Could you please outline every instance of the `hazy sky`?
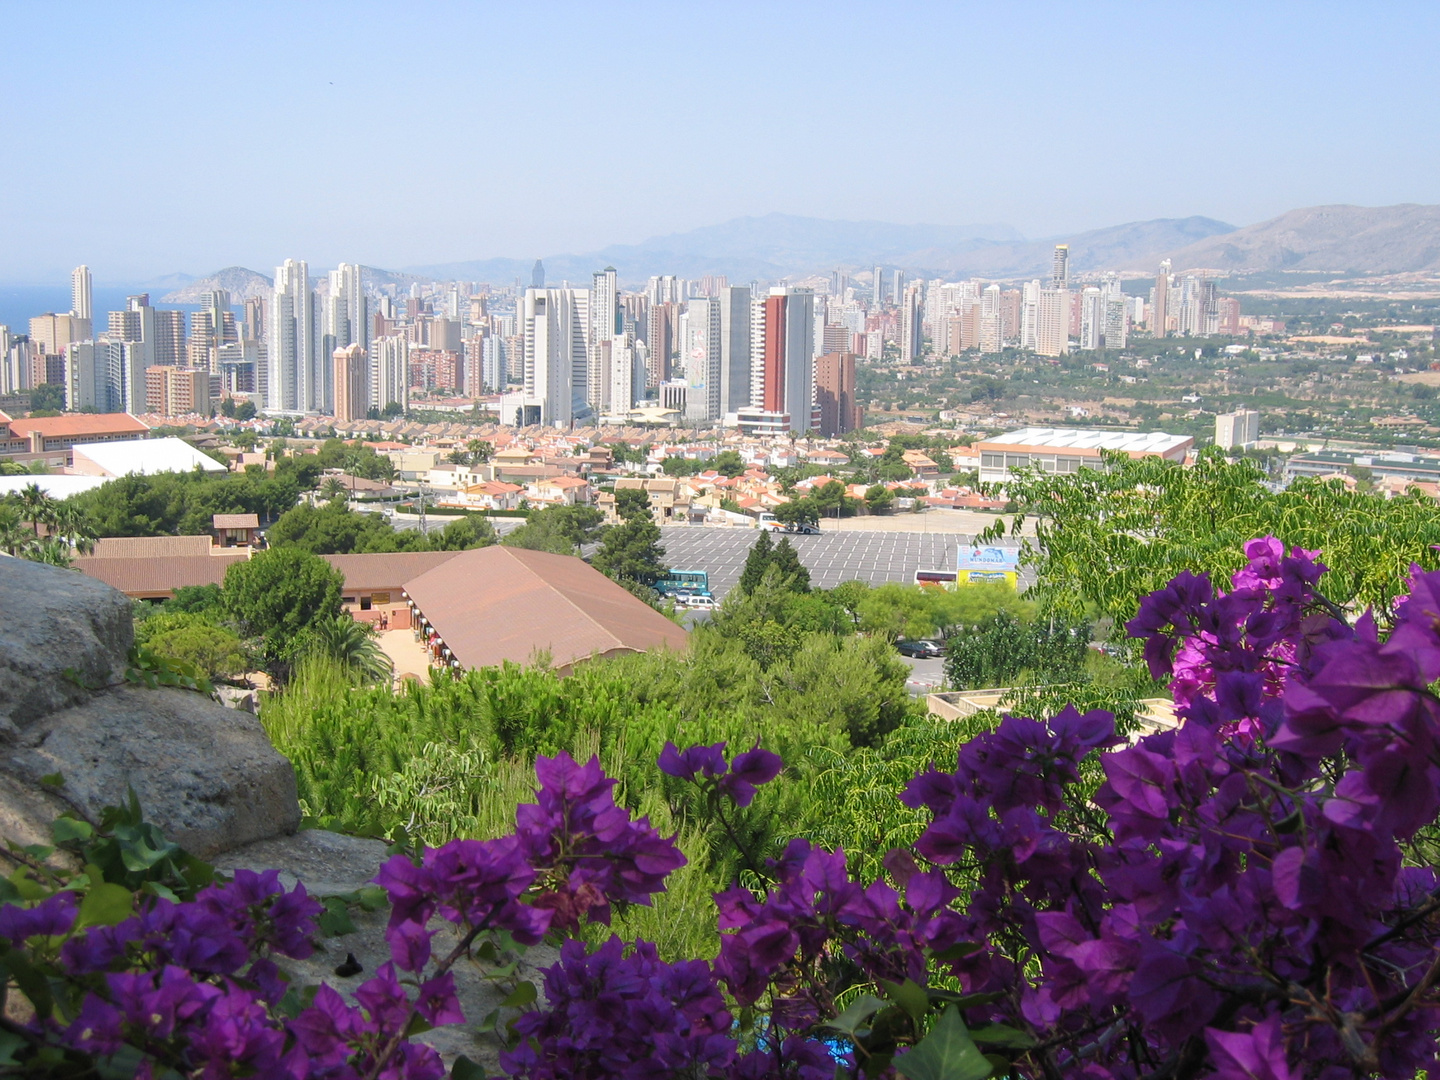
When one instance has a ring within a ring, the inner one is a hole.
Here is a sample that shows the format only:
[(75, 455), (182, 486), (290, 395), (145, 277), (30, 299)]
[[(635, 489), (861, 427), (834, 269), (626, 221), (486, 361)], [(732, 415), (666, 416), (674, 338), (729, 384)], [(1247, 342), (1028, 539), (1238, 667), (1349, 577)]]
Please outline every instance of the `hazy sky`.
[(0, 282), (61, 281), (82, 260), (106, 283), (241, 264), (267, 272), (288, 255), (325, 267), (343, 259), (390, 267), (477, 258), (577, 252), (771, 211), (835, 218), (939, 223), (1006, 222), (1035, 237), (1147, 218), (1202, 214), (1245, 225), (1295, 207), (1324, 203), (1440, 202), (1440, 66), (1434, 62), (1440, 7), (1432, 3), (872, 3), (412, 3), (46, 3), (0, 0), (5, 53), (0, 66)]

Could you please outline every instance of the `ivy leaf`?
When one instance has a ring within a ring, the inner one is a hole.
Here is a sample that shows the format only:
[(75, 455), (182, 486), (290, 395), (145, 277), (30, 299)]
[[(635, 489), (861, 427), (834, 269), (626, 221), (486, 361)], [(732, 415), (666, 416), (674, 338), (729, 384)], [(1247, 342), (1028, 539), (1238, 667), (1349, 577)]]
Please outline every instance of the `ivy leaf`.
[(857, 1030), (878, 1011), (882, 1008), (884, 1003), (872, 995), (864, 994), (851, 1003), (839, 1016), (828, 1022), (825, 1026), (854, 1037)]
[(102, 926), (113, 926), (128, 918), (133, 912), (133, 894), (123, 886), (102, 882), (91, 887), (80, 905), (77, 920), (77, 927)]
[(487, 1075), (483, 1067), (475, 1063), (465, 1055), (461, 1054), (457, 1058), (450, 1072), (451, 1080), (485, 1080)]
[(526, 981), (520, 983), (515, 989), (501, 1004), (501, 1008), (521, 1008), (534, 1002), (537, 998), (537, 992), (533, 983)]
[(60, 844), (70, 841), (88, 841), (94, 837), (94, 827), (87, 822), (76, 818), (62, 816), (54, 821), (52, 828), (52, 836), (56, 844)]
[(1010, 1026), (1001, 1024), (990, 1024), (974, 1030), (969, 1033), (974, 1042), (981, 1045), (1001, 1047), (1016, 1050), (1025, 1050), (1034, 1045), (1035, 1041), (1029, 1034)]
[(914, 1021), (918, 1028), (929, 1008), (930, 1000), (927, 991), (912, 980), (907, 979), (899, 985), (881, 980), (880, 985), (888, 997), (902, 1008)]
[(911, 1080), (983, 1080), (991, 1075), (993, 1066), (972, 1040), (956, 1008), (951, 1005), (941, 1016), (929, 1033), (912, 1050), (896, 1059), (894, 1065), (897, 1072)]

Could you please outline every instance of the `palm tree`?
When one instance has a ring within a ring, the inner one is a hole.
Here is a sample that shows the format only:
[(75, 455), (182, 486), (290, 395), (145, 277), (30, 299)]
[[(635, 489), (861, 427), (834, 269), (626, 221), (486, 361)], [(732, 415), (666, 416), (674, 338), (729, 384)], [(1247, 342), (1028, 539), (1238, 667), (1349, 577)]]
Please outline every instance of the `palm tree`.
[(23, 487), (17, 496), (23, 519), (31, 524), (35, 537), (39, 537), (41, 524), (49, 524), (52, 520), (56, 502), (34, 482)]
[(21, 511), (15, 503), (3, 500), (0, 504), (0, 550), (11, 556), (24, 556), (30, 547), (36, 543), (36, 539), (26, 527)]
[(51, 517), (52, 535), (69, 543), (78, 555), (89, 555), (94, 550), (97, 534), (87, 514), (78, 506), (68, 501), (63, 501), (55, 504)]
[(364, 682), (386, 682), (393, 676), (393, 663), (381, 648), (373, 635), (373, 629), (369, 624), (358, 622), (345, 613), (318, 623), (315, 628), (315, 648), (353, 671)]
[(323, 484), (320, 491), (321, 497), (327, 501), (333, 501), (347, 498), (347, 490), (342, 480), (335, 476), (329, 476)]

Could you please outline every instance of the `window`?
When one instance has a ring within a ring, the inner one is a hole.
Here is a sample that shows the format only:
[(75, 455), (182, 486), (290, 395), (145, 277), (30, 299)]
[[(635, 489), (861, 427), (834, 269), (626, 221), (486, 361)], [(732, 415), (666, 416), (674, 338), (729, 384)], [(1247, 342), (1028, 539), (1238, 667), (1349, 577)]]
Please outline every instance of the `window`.
[(998, 470), (1004, 468), (1004, 454), (995, 452), (982, 452), (981, 457), (981, 467), (985, 469)]
[(1030, 463), (1030, 458), (1028, 454), (1015, 454), (1005, 453), (1005, 467), (1011, 470), (1023, 468), (1027, 468)]

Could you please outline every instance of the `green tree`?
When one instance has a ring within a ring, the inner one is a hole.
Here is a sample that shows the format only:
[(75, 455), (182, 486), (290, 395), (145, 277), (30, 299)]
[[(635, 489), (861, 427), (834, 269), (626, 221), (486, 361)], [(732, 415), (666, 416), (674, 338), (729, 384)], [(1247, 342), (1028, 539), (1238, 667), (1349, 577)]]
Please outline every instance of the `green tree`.
[(136, 641), (160, 656), (194, 664), (212, 680), (223, 680), (243, 673), (249, 667), (242, 640), (231, 630), (215, 624), (202, 613), (161, 613), (150, 617), (137, 627)]
[(369, 624), (359, 622), (347, 614), (341, 614), (331, 618), (317, 620), (310, 638), (310, 648), (336, 661), (364, 683), (387, 683), (393, 675), (393, 663), (375, 638), (373, 627)]
[(652, 585), (667, 573), (664, 548), (660, 545), (661, 533), (659, 527), (647, 517), (638, 517), (612, 527), (605, 533), (601, 546), (592, 559), (593, 567), (617, 580), (629, 580), (645, 585)]
[(240, 422), (246, 422), (254, 419), (257, 413), (256, 407), (253, 402), (247, 399), (241, 402), (236, 408), (235, 415), (235, 419)]
[(35, 387), (30, 392), (30, 410), (32, 414), (41, 412), (56, 415), (65, 407), (65, 388), (58, 384), (46, 383)]
[(232, 564), (227, 570), (222, 591), (227, 615), (233, 618), (244, 636), (258, 639), (267, 672), (283, 681), (297, 657), (305, 650), (308, 635), (320, 621), (340, 616), (344, 576), (321, 557), (292, 546), (261, 551), (250, 559)]
[(627, 521), (642, 517), (652, 517), (649, 496), (645, 491), (631, 488), (624, 488), (615, 490), (615, 504), (616, 514), (623, 520)]
[(709, 463), (709, 467), (722, 475), (733, 478), (740, 475), (746, 471), (746, 465), (736, 450), (726, 449), (715, 455)]
[(805, 593), (811, 590), (810, 572), (800, 561), (788, 537), (782, 537), (772, 551), (770, 561), (772, 566), (776, 568), (786, 588), (794, 592)]
[(878, 483), (868, 488), (865, 494), (865, 500), (867, 507), (871, 512), (879, 513), (889, 509), (893, 506), (894, 498), (890, 490)]
[(449, 523), (438, 533), (431, 534), (429, 538), (431, 547), (436, 550), (462, 550), (493, 545), (497, 542), (496, 532), (490, 522), (477, 516), (468, 515)]
[(673, 455), (665, 458), (661, 463), (663, 472), (668, 476), (679, 477), (691, 476), (703, 470), (704, 466), (702, 462), (692, 459), (688, 459), (682, 456)]
[(556, 506), (530, 510), (527, 516), (526, 524), (506, 535), (502, 542), (507, 546), (546, 551), (561, 554), (575, 554), (580, 546), (596, 541), (604, 524), (604, 514), (596, 508), (587, 506)]
[(748, 553), (737, 587), (741, 593), (748, 596), (753, 593), (764, 579), (766, 569), (770, 566), (773, 546), (769, 530), (761, 530), (759, 536)]
[(777, 520), (788, 525), (802, 525), (817, 526), (821, 513), (820, 508), (813, 498), (794, 498), (776, 507), (774, 513)]

